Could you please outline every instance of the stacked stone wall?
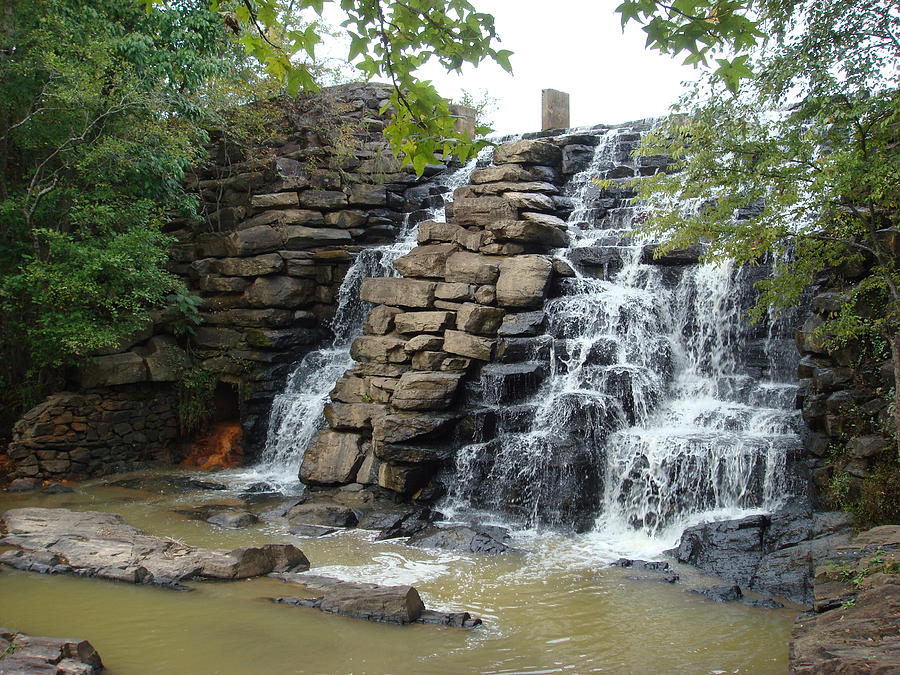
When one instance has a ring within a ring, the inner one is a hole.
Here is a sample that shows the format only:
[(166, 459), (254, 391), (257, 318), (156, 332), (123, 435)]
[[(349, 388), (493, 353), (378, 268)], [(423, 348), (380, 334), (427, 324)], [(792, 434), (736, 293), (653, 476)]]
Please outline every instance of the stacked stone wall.
[(451, 461), (455, 449), (476, 437), (480, 413), (473, 404), (482, 372), (492, 362), (521, 365), (508, 368), (499, 385), (524, 398), (540, 383), (541, 366), (527, 362), (544, 323), (543, 304), (553, 288), (554, 276), (574, 273), (546, 255), (550, 250), (568, 244), (564, 221), (554, 214), (565, 208), (565, 199), (558, 195), (564, 153), (556, 143), (542, 140), (525, 140), (498, 146), (492, 166), (474, 171), (471, 185), (457, 189), (445, 223), (426, 221), (419, 224), (418, 246), (393, 264), (402, 277), (363, 280), (361, 298), (375, 304), (350, 352), (357, 364), (337, 382), (325, 411), (328, 427), (319, 433), (306, 452), (299, 476), (309, 485), (323, 487), (350, 484), (376, 485), (424, 503), (440, 496), (442, 488), (434, 479), (438, 470)]
[(143, 462), (169, 460), (177, 432), (177, 417), (169, 392), (165, 386), (135, 386), (121, 389), (94, 389), (88, 392), (61, 392), (53, 395), (24, 415), (13, 428), (13, 437), (8, 452), (15, 465), (14, 476), (41, 478), (78, 478), (132, 468)]
[[(135, 396), (135, 406), (146, 396), (165, 389), (173, 400), (175, 384), (186, 369), (199, 366), (213, 372), (219, 380), (235, 385), (248, 457), (253, 457), (264, 441), (271, 399), (282, 390), (287, 376), (302, 355), (328, 341), (331, 334), (328, 322), (335, 310), (338, 291), (353, 257), (361, 248), (393, 241), (406, 218), (422, 218), (417, 211), (440, 197), (428, 178), (445, 168), (441, 165), (428, 166), (423, 178), (394, 160), (382, 133), (388, 118), (379, 112), (389, 98), (390, 88), (379, 84), (350, 84), (332, 88), (318, 94), (270, 102), (259, 114), (265, 116), (267, 139), (261, 144), (241, 148), (228, 133), (218, 136), (208, 149), (211, 163), (187, 178), (201, 200), (201, 222), (175, 221), (166, 229), (175, 238), (170, 269), (184, 279), (191, 293), (200, 297), (201, 322), (190, 339), (174, 334), (172, 316), (158, 315), (145, 329), (114, 349), (93, 355), (73, 374), (68, 387), (72, 393), (52, 396), (54, 410), (61, 405), (59, 396), (74, 396), (72, 406), (79, 407), (82, 392), (101, 399)], [(18, 465), (24, 461), (23, 441), (36, 453), (75, 452), (80, 447), (64, 428), (47, 434), (42, 411), (51, 403), (49, 399), (18, 422), (12, 459)], [(124, 447), (99, 418), (90, 416), (85, 422), (114, 448)], [(155, 442), (140, 442), (132, 442), (132, 459), (163, 456)], [(62, 477), (70, 473), (59, 458), (39, 463), (39, 475)], [(72, 472), (102, 473), (98, 464), (73, 467)], [(33, 453), (17, 474), (34, 475)]]
[[(880, 348), (871, 339), (837, 342), (823, 324), (838, 316), (855, 289), (870, 273), (869, 264), (847, 265), (828, 274), (821, 282), (811, 301), (807, 319), (797, 332), (796, 341), (802, 356), (798, 370), (801, 389), (798, 402), (808, 428), (806, 446), (812, 465), (811, 476), (815, 495), (821, 504), (849, 509), (860, 505), (860, 500), (876, 499), (886, 506), (893, 501), (892, 514), (897, 516), (896, 495), (877, 495), (892, 485), (895, 490), (900, 474), (897, 469), (896, 430), (892, 406), (895, 375), (888, 344)], [(855, 312), (863, 317), (878, 318), (884, 311), (884, 307), (870, 306), (861, 300), (856, 303)], [(900, 238), (895, 230), (884, 230), (879, 233), (892, 243), (900, 264)], [(864, 520), (881, 520), (874, 511), (861, 514)]]

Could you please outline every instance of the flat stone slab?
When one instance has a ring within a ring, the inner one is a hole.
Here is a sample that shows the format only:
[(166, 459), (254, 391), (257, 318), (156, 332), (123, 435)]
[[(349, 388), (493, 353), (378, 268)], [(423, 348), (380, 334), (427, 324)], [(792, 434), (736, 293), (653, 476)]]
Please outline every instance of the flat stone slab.
[(233, 580), (254, 577), (276, 572), (297, 572), (309, 569), (309, 561), (301, 550), (289, 544), (268, 544), (225, 551), (192, 547), (172, 539), (152, 536), (128, 525), (119, 514), (91, 511), (78, 512), (60, 508), (19, 508), (7, 511), (0, 519), (0, 545), (17, 547), (0, 555), (0, 563), (18, 569), (48, 574), (62, 573), (101, 578), (137, 584), (148, 584), (184, 589), (181, 582), (198, 579)]
[(32, 636), (8, 630), (0, 626), (0, 674), (9, 675), (19, 675), (45, 673), (56, 675), (86, 675), (100, 672), (104, 669), (100, 656), (87, 640)]
[(312, 598), (286, 597), (271, 598), (272, 602), (316, 609), (329, 613), (372, 621), (402, 624), (417, 623), (472, 628), (482, 624), (481, 619), (473, 617), (467, 612), (444, 612), (426, 609), (418, 592), (412, 585), (392, 586), (344, 581), (330, 577), (309, 574), (273, 573), (268, 576), (293, 584), (300, 585), (317, 596)]

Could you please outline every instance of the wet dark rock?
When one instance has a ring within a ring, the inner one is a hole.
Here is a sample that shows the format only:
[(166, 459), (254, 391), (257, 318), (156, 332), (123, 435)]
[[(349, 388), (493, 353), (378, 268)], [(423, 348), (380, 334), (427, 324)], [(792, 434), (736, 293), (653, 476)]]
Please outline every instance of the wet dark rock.
[(411, 586), (388, 586), (366, 583), (349, 582), (322, 576), (306, 574), (274, 574), (270, 576), (298, 585), (318, 595), (312, 598), (286, 597), (273, 598), (271, 602), (315, 609), (329, 613), (372, 621), (400, 624), (421, 623), (471, 628), (482, 624), (481, 620), (473, 617), (466, 612), (442, 612), (426, 609), (417, 590)]
[(743, 594), (739, 586), (735, 585), (715, 585), (708, 588), (698, 589), (687, 589), (686, 592), (701, 595), (715, 602), (723, 603), (728, 602), (734, 602), (742, 599)]
[(87, 640), (33, 636), (19, 633), (0, 627), (0, 673), (8, 675), (36, 675), (40, 673), (47, 673), (51, 675), (86, 675), (103, 671), (103, 666), (100, 656), (92, 645)]
[(768, 609), (779, 609), (784, 608), (784, 604), (771, 598), (758, 599), (744, 600), (742, 604), (753, 607)]
[(420, 533), (430, 526), (439, 515), (431, 509), (423, 508), (419, 508), (407, 512), (394, 518), (393, 521), (383, 527), (377, 536), (375, 540), (384, 540), (396, 538), (413, 536)]
[(675, 583), (681, 578), (672, 568), (668, 562), (662, 561), (647, 561), (635, 559), (620, 558), (609, 565), (611, 566), (638, 571), (645, 571), (650, 573), (646, 575), (634, 576), (628, 576), (628, 580), (639, 581), (653, 581), (669, 583)]
[(704, 571), (757, 592), (786, 598), (809, 606), (813, 601), (812, 584), (814, 567), (829, 551), (847, 542), (852, 519), (851, 515), (841, 512), (811, 512), (785, 510), (771, 515), (750, 516), (742, 519), (702, 524), (685, 530), (677, 548), (668, 552), (679, 562), (690, 564)]
[(617, 567), (638, 569), (642, 570), (660, 572), (668, 572), (672, 571), (671, 565), (665, 561), (647, 561), (636, 559), (621, 558), (609, 564), (610, 566)]
[(259, 518), (254, 514), (244, 511), (223, 511), (214, 514), (205, 520), (206, 522), (223, 527), (235, 529), (248, 527), (259, 522)]
[(290, 528), (289, 531), (293, 535), (305, 537), (320, 537), (335, 533), (339, 530), (336, 528), (313, 525), (298, 525)]
[(197, 579), (233, 580), (258, 576), (275, 571), (301, 571), (309, 568), (309, 562), (300, 550), (289, 544), (268, 544), (231, 550), (214, 550), (192, 547), (171, 539), (151, 536), (129, 525), (117, 514), (90, 511), (78, 512), (65, 509), (21, 508), (8, 510), (0, 519), (0, 530), (6, 534), (0, 540), (0, 545), (15, 548), (0, 554), (0, 563), (18, 569), (50, 574), (61, 573), (100, 578), (136, 584), (150, 584), (183, 589), (182, 582)]
[(304, 503), (291, 508), (287, 514), (288, 521), (292, 526), (303, 525), (310, 525), (324, 527), (352, 527), (357, 524), (358, 518), (353, 509), (347, 506), (327, 503)]
[(413, 546), (455, 551), (465, 553), (474, 553), (490, 555), (494, 555), (518, 551), (509, 545), (510, 536), (508, 530), (504, 527), (477, 525), (432, 525), (411, 537), (406, 543)]
[(255, 482), (244, 487), (242, 493), (246, 495), (268, 495), (277, 494), (280, 492), (278, 488), (267, 482), (264, 481), (260, 482)]
[(42, 488), (41, 492), (45, 494), (62, 494), (75, 492), (73, 488), (62, 483), (51, 481)]
[(685, 249), (679, 249), (671, 251), (657, 257), (656, 252), (658, 245), (654, 244), (649, 244), (644, 246), (641, 255), (641, 262), (645, 264), (650, 264), (664, 266), (677, 266), (697, 264), (705, 251), (702, 245), (693, 245)]
[(38, 484), (37, 480), (30, 478), (18, 478), (10, 482), (7, 488), (7, 492), (12, 492), (12, 493), (33, 491), (37, 488)]

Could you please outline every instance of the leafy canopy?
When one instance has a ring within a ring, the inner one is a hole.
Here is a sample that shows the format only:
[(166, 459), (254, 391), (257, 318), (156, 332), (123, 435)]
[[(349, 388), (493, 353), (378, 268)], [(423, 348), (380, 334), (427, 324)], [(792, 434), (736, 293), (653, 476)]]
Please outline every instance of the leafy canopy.
[(10, 4), (0, 51), (0, 376), (4, 384), (4, 409), (14, 409), (22, 402), (10, 402), (11, 386), (24, 390), (25, 381), (42, 381), (95, 350), (112, 347), (146, 323), (150, 311), (184, 290), (180, 281), (165, 270), (169, 240), (161, 226), (176, 217), (191, 217), (196, 211), (196, 197), (185, 192), (182, 181), (186, 169), (199, 163), (207, 137), (202, 126), (208, 119), (209, 85), (246, 69), (245, 56), (229, 36), (221, 16), (210, 13), (206, 2), (185, 0), (147, 12), (140, 4), (110, 0), (45, 0), (33, 3), (22, 0)]
[[(245, 0), (238, 2), (209, 1), (210, 10), (223, 16), (249, 54), (259, 60), (269, 74), (284, 82), (289, 94), (317, 88), (318, 82), (309, 64), (322, 40), (321, 23), (301, 19), (311, 15), (321, 17), (327, 5), (339, 8), (345, 16), (342, 26), (349, 40), (347, 58), (366, 79), (378, 78), (395, 86), (388, 107), (393, 110), (393, 120), (384, 132), (396, 155), (412, 164), (419, 174), (438, 157), (457, 156), (462, 162), (473, 156), (487, 142), (470, 138), (455, 128), (455, 119), (447, 102), (429, 81), (420, 79), (415, 73), (427, 63), (436, 61), (449, 72), (460, 72), (465, 64), (477, 66), (486, 59), (492, 60), (511, 73), (510, 50), (496, 49), (498, 39), (492, 15), (479, 12), (466, 0), (317, 0)], [(149, 10), (164, 0), (143, 0)], [(487, 127), (478, 127), (475, 138), (490, 132)]]

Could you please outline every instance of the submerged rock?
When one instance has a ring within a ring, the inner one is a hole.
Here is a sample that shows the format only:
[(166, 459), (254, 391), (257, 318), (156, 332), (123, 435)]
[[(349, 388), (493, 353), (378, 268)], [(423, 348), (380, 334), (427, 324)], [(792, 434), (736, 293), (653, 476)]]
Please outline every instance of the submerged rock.
[(689, 593), (701, 595), (712, 601), (721, 603), (728, 602), (733, 602), (742, 599), (743, 593), (738, 585), (715, 585), (708, 588), (698, 589), (687, 589), (686, 592)]
[(38, 480), (31, 478), (17, 478), (10, 482), (7, 488), (7, 492), (15, 493), (32, 491), (36, 489), (38, 485)]
[(675, 583), (681, 578), (673, 569), (668, 562), (662, 561), (647, 561), (636, 559), (621, 558), (610, 564), (610, 566), (644, 571), (649, 572), (650, 574), (638, 576), (629, 576), (628, 579), (638, 581), (662, 581), (668, 583)]
[(65, 494), (74, 492), (74, 488), (59, 482), (51, 481), (44, 486), (41, 490), (42, 493), (47, 494)]
[(0, 673), (15, 675), (46, 673), (56, 675), (86, 675), (103, 671), (103, 666), (100, 656), (91, 644), (87, 640), (32, 636), (16, 632), (0, 627)]
[(434, 548), (465, 553), (475, 553), (491, 555), (495, 555), (518, 550), (509, 545), (510, 536), (507, 529), (496, 526), (470, 525), (432, 525), (409, 538), (406, 543), (410, 545), (425, 548)]
[(254, 514), (244, 511), (222, 511), (212, 515), (206, 519), (206, 522), (228, 528), (238, 529), (251, 526), (259, 522), (259, 518)]
[(22, 508), (8, 510), (0, 519), (0, 529), (5, 535), (0, 541), (0, 545), (17, 547), (0, 555), (0, 563), (22, 570), (51, 574), (63, 573), (135, 583), (182, 588), (181, 582), (196, 579), (234, 580), (264, 575), (274, 571), (301, 571), (309, 568), (309, 562), (302, 552), (291, 544), (268, 544), (225, 551), (196, 548), (171, 539), (151, 536), (127, 524), (120, 515), (94, 511), (78, 512), (65, 509)]
[(272, 576), (293, 584), (297, 584), (318, 595), (312, 598), (280, 597), (271, 599), (276, 603), (318, 609), (325, 612), (365, 620), (400, 624), (421, 623), (462, 627), (475, 627), (483, 622), (466, 612), (442, 612), (426, 609), (417, 590), (409, 585), (389, 586), (367, 583), (348, 582), (328, 577), (306, 574), (273, 574)]

